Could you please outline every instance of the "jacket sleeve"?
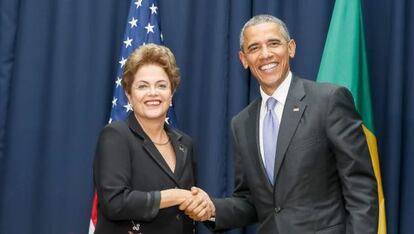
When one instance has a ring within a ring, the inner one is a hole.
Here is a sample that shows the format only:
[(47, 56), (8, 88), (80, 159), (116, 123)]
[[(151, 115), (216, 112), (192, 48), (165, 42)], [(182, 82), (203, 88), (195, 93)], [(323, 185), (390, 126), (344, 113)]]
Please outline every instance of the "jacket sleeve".
[(365, 136), (362, 127), (362, 122), (355, 108), (352, 96), (350, 92), (345, 88), (342, 87), (333, 89), (330, 95), (326, 118), (327, 124), (327, 134), (331, 145), (335, 155), (338, 172), (341, 180), (342, 191), (345, 202), (345, 207), (348, 214), (346, 226), (347, 233), (377, 233), (378, 219), (378, 206), (377, 185)]
[(94, 174), (95, 184), (98, 195), (98, 206), (102, 213), (108, 218), (114, 220), (127, 220), (132, 219), (146, 221), (150, 221), (158, 214), (160, 201), (160, 191), (143, 192), (145, 191), (132, 190), (131, 185), (131, 157), (126, 134), (129, 129), (123, 130), (120, 125), (113, 126), (108, 124), (102, 131), (99, 138), (97, 146), (94, 164)]
[(251, 197), (249, 188), (243, 171), (237, 136), (234, 118), (232, 124), (234, 151), (235, 179), (235, 185), (234, 192), (232, 197), (217, 199), (212, 200), (216, 208), (216, 214), (214, 231), (224, 231), (228, 229), (238, 228), (254, 223), (258, 221), (256, 210), (252, 202), (250, 201)]

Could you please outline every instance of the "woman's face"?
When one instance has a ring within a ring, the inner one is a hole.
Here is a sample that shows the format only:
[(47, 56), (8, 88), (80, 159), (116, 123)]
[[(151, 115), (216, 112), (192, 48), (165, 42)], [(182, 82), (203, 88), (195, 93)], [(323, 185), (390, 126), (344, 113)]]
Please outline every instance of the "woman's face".
[(134, 80), (132, 85), (130, 94), (126, 93), (129, 102), (132, 106), (135, 116), (139, 119), (144, 120), (152, 120), (159, 119), (160, 121), (164, 121), (169, 107), (172, 100), (171, 83), (166, 72), (165, 72), (163, 68), (155, 64), (146, 64), (139, 68), (134, 76)]

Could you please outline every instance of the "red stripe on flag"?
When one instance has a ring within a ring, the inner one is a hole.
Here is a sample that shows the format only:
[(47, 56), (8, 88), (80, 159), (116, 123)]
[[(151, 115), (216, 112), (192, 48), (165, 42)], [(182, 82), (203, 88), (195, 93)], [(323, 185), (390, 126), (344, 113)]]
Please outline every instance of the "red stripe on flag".
[(96, 226), (97, 220), (97, 208), (98, 202), (97, 193), (95, 192), (94, 194), (92, 207), (91, 216), (91, 220), (94, 226)]

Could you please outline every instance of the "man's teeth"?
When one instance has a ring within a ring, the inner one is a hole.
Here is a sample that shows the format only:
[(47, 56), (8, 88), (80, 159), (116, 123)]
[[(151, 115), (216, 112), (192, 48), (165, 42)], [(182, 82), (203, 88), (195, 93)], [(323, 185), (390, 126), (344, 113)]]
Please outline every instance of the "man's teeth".
[(275, 63), (269, 63), (271, 64), (267, 64), (260, 67), (261, 70), (268, 70), (273, 68), (276, 67), (277, 64)]

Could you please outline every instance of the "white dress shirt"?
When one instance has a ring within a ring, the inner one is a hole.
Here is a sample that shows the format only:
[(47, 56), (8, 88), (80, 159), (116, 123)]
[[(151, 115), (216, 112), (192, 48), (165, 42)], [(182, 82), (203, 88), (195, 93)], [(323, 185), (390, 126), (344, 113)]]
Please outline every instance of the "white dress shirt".
[[(279, 122), (279, 127), (280, 125), (283, 111), (287, 96), (291, 82), (292, 78), (292, 74), (289, 70), (287, 77), (274, 92), (271, 96), (277, 100), (277, 103), (274, 110), (277, 117), (277, 121)], [(261, 157), (263, 161), (263, 164), (265, 164), (263, 144), (263, 124), (265, 116), (267, 111), (267, 107), (266, 103), (269, 97), (262, 89), (260, 86), (260, 92), (262, 99), (260, 110), (259, 123), (259, 140)]]

